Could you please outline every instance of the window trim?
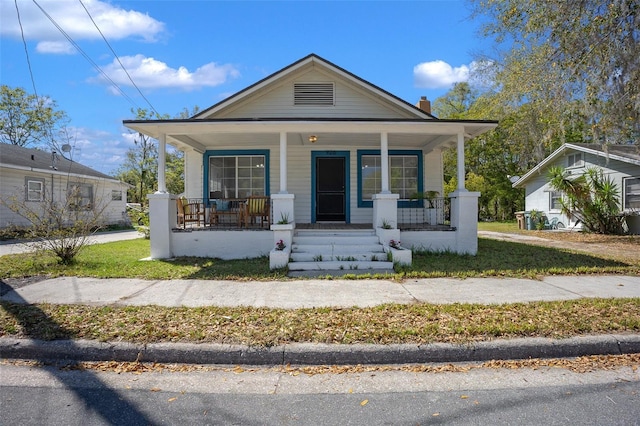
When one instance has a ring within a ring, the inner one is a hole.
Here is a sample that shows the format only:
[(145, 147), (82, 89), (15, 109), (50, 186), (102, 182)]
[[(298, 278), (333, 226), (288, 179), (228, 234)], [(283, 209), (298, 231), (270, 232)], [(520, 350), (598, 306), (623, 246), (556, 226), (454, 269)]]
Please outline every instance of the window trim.
[(204, 172), (203, 181), (203, 197), (204, 203), (208, 206), (210, 205), (209, 188), (209, 162), (210, 157), (227, 156), (227, 157), (250, 156), (257, 156), (262, 155), (265, 159), (265, 196), (270, 196), (270, 158), (269, 160), (270, 150), (266, 149), (267, 150), (206, 150), (203, 156), (203, 168)]
[(630, 180), (638, 180), (638, 183), (640, 183), (640, 176), (627, 176), (629, 177), (624, 177), (622, 180), (622, 186), (623, 192), (622, 197), (623, 211), (632, 211), (637, 210), (639, 209), (635, 207), (631, 207), (627, 206), (627, 182)]
[[(358, 201), (357, 206), (364, 208), (373, 208), (373, 200), (362, 200), (362, 157), (366, 155), (381, 155), (380, 150), (357, 150), (357, 193)], [(409, 156), (413, 155), (417, 157), (418, 161), (417, 170), (418, 177), (417, 184), (418, 182), (417, 192), (423, 192), (424, 188), (423, 159), (423, 154), (422, 150), (388, 150), (388, 156)], [(421, 208), (423, 205), (422, 200), (418, 200), (412, 201), (400, 199), (398, 202), (398, 208)]]
[[(25, 202), (43, 202), (45, 198), (45, 178), (40, 178), (25, 176)], [(32, 181), (40, 184), (41, 188), (40, 189), (40, 195), (39, 199), (35, 200), (36, 199), (30, 199), (29, 194), (30, 192), (29, 185)]]

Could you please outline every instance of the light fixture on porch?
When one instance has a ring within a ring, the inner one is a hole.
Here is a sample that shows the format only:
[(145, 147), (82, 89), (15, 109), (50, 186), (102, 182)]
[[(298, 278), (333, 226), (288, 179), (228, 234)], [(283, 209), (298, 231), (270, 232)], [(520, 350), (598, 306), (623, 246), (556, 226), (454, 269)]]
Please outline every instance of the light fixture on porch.
[(317, 141), (318, 137), (315, 135), (310, 135), (309, 138), (308, 137), (310, 143), (315, 143)]

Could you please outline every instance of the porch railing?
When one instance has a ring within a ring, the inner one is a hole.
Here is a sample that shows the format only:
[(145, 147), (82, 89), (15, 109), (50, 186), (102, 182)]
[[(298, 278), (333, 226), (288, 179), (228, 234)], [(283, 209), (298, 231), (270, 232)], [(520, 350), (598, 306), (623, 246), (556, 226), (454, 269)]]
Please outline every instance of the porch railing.
[(450, 199), (443, 197), (421, 200), (423, 203), (423, 207), (404, 207), (398, 206), (397, 214), (398, 220), (398, 227), (403, 230), (416, 229), (441, 228), (447, 228), (450, 224)]

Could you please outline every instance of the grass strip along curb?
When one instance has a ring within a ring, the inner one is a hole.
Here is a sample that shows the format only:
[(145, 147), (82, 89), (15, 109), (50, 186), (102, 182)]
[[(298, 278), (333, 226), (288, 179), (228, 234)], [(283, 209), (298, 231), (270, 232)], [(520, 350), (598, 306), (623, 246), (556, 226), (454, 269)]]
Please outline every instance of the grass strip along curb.
[(467, 343), (505, 339), (539, 337), (562, 338), (595, 334), (640, 332), (640, 299), (582, 299), (569, 301), (521, 303), (497, 305), (462, 304), (444, 305), (423, 304), (409, 305), (385, 305), (368, 308), (322, 308), (293, 310), (243, 307), (233, 308), (206, 307), (202, 308), (172, 308), (152, 306), (127, 307), (40, 304), (26, 305), (2, 302), (0, 309), (0, 336), (44, 340), (83, 339), (107, 342), (153, 343), (162, 342), (206, 343), (244, 345), (255, 347), (270, 347), (294, 343), (359, 344), (392, 344)]

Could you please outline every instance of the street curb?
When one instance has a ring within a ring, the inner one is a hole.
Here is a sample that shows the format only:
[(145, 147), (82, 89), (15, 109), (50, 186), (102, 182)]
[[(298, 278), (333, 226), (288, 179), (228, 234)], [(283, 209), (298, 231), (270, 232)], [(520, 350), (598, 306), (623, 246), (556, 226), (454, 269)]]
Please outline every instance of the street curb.
[(144, 362), (237, 365), (324, 365), (395, 364), (461, 362), (539, 358), (557, 358), (593, 355), (612, 355), (640, 353), (640, 334), (629, 334), (615, 335), (607, 334), (576, 337), (564, 339), (536, 338), (523, 338), (461, 344), (437, 343), (422, 345), (403, 344), (381, 345), (367, 345), (363, 344), (349, 345), (301, 343), (262, 348), (241, 345), (178, 343), (137, 344), (124, 342), (102, 342), (86, 340), (68, 340), (46, 341), (0, 337), (0, 358), (29, 359), (44, 361), (118, 361), (123, 362), (139, 360)]

